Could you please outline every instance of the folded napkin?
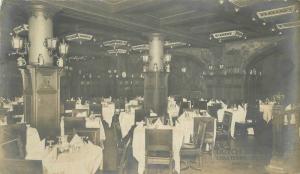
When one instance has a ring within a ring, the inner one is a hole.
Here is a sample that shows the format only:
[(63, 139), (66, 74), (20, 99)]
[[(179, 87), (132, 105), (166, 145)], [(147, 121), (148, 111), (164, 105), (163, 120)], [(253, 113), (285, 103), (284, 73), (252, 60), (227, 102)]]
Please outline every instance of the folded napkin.
[(157, 119), (155, 123), (153, 124), (155, 127), (158, 126), (162, 126), (163, 124), (160, 119)]
[(87, 118), (85, 120), (85, 124), (86, 128), (100, 128), (100, 119), (98, 118), (93, 119)]
[(76, 133), (70, 142), (70, 145), (77, 145), (75, 144), (79, 145), (84, 143), (83, 142), (81, 138), (80, 138)]
[(152, 112), (150, 113), (150, 117), (157, 117), (158, 115), (156, 113)]

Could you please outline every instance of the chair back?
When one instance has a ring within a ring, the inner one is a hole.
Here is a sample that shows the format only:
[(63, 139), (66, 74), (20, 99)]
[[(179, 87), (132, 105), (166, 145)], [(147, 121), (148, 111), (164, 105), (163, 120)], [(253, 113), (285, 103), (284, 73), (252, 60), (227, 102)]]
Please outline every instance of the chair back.
[(66, 101), (64, 104), (64, 110), (71, 110), (75, 109), (76, 103), (76, 101)]
[(3, 174), (43, 174), (43, 170), (42, 161), (40, 160), (26, 160), (8, 159), (0, 159), (0, 169), (1, 169), (0, 173)]
[(80, 114), (85, 115), (87, 118), (89, 115), (89, 110), (87, 109), (73, 109), (72, 112), (72, 117), (75, 117)]
[(72, 131), (72, 130), (78, 128), (76, 129), (85, 128), (85, 118), (83, 117), (64, 117), (64, 123), (65, 129), (67, 132)]
[(90, 111), (94, 113), (95, 114), (101, 114), (102, 113), (101, 108), (102, 110), (102, 106), (99, 104), (90, 104)]
[(206, 126), (207, 124), (201, 120), (201, 117), (194, 117), (194, 143), (197, 144), (197, 147), (202, 147), (202, 143), (203, 145), (206, 130)]
[(172, 129), (146, 129), (145, 132), (145, 142), (146, 154), (151, 151), (154, 152), (158, 152), (163, 151), (172, 152)]
[(126, 166), (128, 162), (128, 158), (130, 154), (130, 146), (132, 138), (129, 138), (126, 143), (124, 148), (122, 152), (119, 166), (119, 174), (121, 174), (125, 173), (124, 171), (126, 168)]
[(223, 122), (222, 120), (223, 129), (226, 130), (230, 130), (231, 126), (232, 118), (232, 113), (227, 111), (224, 112)]
[(145, 121), (146, 113), (144, 109), (136, 109), (135, 112), (135, 123), (138, 122)]
[(13, 124), (15, 125), (10, 125), (0, 126), (0, 157), (7, 158), (19, 159), (23, 159), (25, 158), (26, 150), (25, 146), (26, 144), (26, 131), (27, 129), (25, 124)]

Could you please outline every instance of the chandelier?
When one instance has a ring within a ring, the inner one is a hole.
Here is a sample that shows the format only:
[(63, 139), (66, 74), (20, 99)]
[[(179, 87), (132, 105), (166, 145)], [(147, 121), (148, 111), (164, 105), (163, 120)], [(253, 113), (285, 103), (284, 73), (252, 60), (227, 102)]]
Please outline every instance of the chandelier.
[(276, 27), (280, 30), (292, 28), (300, 27), (300, 20), (296, 20), (298, 21), (294, 21), (285, 23), (276, 24)]
[(108, 40), (110, 41), (105, 41), (103, 42), (103, 46), (109, 47), (113, 47), (114, 49), (122, 46), (127, 46), (128, 45), (128, 41), (122, 40)]
[(256, 14), (259, 19), (263, 19), (273, 17), (289, 14), (293, 13), (298, 11), (295, 5), (291, 5), (291, 6), (282, 7), (269, 10), (260, 11), (256, 13)]
[(170, 48), (172, 48), (184, 46), (190, 45), (189, 46), (191, 45), (183, 42), (175, 42), (165, 41), (164, 46)]
[(238, 30), (230, 30), (232, 31), (219, 32), (210, 34), (209, 40), (210, 38), (210, 40), (215, 39), (219, 41), (219, 42), (223, 42), (221, 41), (225, 40), (238, 39), (244, 37), (244, 39), (248, 38), (244, 35), (244, 33)]
[(108, 54), (115, 54), (117, 56), (119, 54), (125, 54), (129, 52), (125, 49), (110, 49), (112, 50), (107, 50)]
[(29, 30), (29, 28), (28, 24), (23, 24), (19, 26), (18, 26), (14, 28), (13, 27), (13, 32), (16, 34), (18, 34)]
[(91, 41), (93, 39), (93, 35), (81, 33), (77, 33), (73, 34), (65, 36), (66, 40), (69, 41), (78, 41), (80, 45), (81, 44), (82, 44), (83, 41)]
[(139, 44), (141, 45), (136, 45), (131, 47), (131, 50), (134, 51), (139, 51), (141, 54), (141, 52), (149, 50), (149, 44)]

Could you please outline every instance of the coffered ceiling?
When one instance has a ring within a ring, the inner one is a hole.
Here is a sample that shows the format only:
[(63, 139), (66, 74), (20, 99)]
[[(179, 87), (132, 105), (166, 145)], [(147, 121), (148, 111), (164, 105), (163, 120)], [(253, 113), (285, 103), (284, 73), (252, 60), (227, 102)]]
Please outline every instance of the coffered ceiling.
[[(293, 5), (299, 6), (299, 0), (202, 0), (73, 0), (68, 1), (46, 0), (34, 0), (30, 1), (12, 0), (7, 1), (14, 5), (22, 11), (24, 6), (33, 3), (41, 3), (56, 8), (58, 11), (55, 16), (55, 34), (61, 36), (75, 32), (81, 32), (95, 35), (99, 40), (116, 39), (123, 39), (131, 41), (133, 45), (148, 42), (147, 37), (149, 33), (156, 32), (160, 32), (164, 34), (167, 40), (187, 42), (196, 47), (210, 47), (221, 46), (216, 40), (209, 40), (210, 33), (232, 30), (241, 30), (247, 37), (247, 39), (277, 36), (279, 31), (271, 31), (277, 23), (299, 20), (298, 13), (269, 18), (263, 21), (258, 19), (256, 15), (257, 11), (265, 10)], [(283, 35), (288, 34), (291, 30), (285, 30)]]

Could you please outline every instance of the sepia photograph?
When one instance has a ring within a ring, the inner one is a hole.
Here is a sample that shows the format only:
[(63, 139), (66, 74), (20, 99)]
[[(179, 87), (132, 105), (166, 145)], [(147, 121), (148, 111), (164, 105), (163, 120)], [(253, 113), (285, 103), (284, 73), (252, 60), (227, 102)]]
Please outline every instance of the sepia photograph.
[(0, 174), (300, 174), (300, 0), (0, 0)]

